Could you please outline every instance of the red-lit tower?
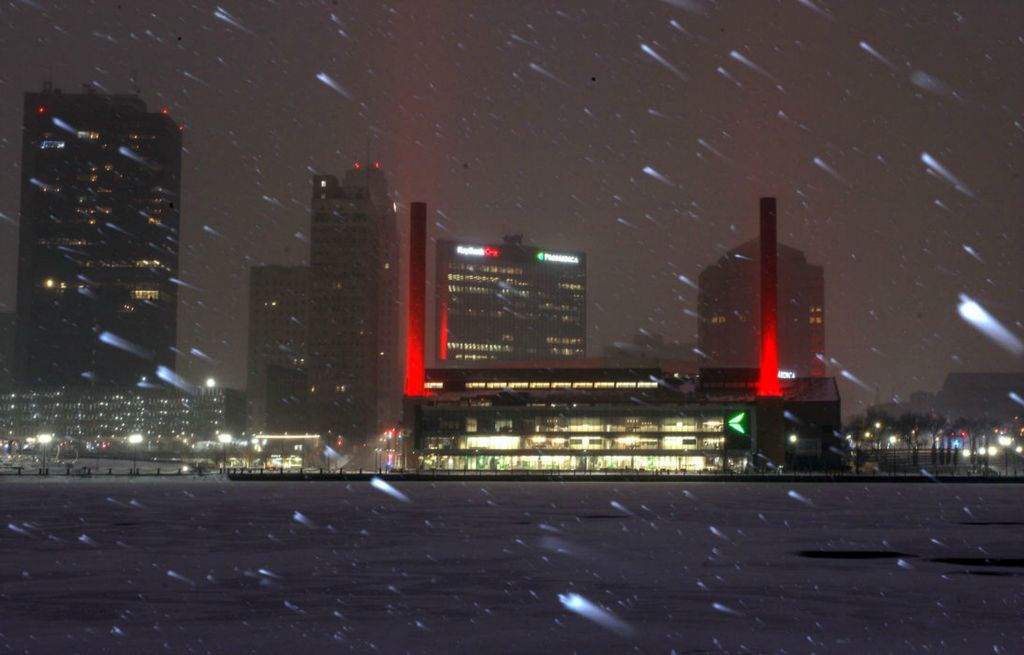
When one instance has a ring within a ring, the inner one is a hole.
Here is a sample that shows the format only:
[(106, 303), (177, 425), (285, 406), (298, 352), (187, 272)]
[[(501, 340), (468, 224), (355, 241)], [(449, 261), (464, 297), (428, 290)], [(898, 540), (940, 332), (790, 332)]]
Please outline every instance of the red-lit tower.
[(410, 211), (410, 244), (409, 287), (406, 356), (405, 395), (411, 397), (425, 395), (425, 363), (424, 352), (425, 348), (426, 244), (426, 204), (422, 202), (413, 202)]
[[(784, 404), (778, 374), (777, 257), (776, 199), (772, 197), (760, 198), (760, 298), (761, 328), (760, 339), (761, 347), (759, 377), (756, 402), (757, 416), (756, 447), (758, 454), (774, 466), (782, 465), (785, 461), (784, 420)], [(755, 466), (761, 466), (763, 462), (757, 461)]]
[(777, 277), (778, 261), (777, 252), (776, 199), (772, 197), (760, 198), (760, 311), (761, 321), (760, 344), (760, 373), (758, 387), (758, 396), (781, 396), (781, 389), (778, 380), (778, 324), (777, 301)]

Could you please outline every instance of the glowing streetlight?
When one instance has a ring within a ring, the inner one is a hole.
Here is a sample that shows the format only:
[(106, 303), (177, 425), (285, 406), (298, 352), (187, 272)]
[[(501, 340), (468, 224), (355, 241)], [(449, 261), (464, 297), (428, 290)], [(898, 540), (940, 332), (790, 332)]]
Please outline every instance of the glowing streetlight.
[(795, 444), (798, 440), (798, 436), (795, 434), (790, 434), (789, 437), (789, 442)]
[(38, 443), (42, 444), (43, 448), (42, 471), (43, 469), (44, 474), (47, 470), (46, 460), (48, 444), (52, 442), (53, 436), (52, 434), (45, 433), (37, 435), (36, 439)]
[(216, 385), (216, 381), (214, 378), (210, 377), (206, 379), (205, 384), (206, 388), (211, 389), (215, 387)]
[(128, 441), (132, 446), (133, 465), (132, 466), (132, 474), (138, 474), (137, 463), (137, 447), (143, 440), (143, 435), (136, 433), (128, 436)]
[(998, 441), (999, 445), (1006, 447), (1011, 445), (1012, 441), (1011, 437), (1006, 435), (1002, 435), (998, 437)]

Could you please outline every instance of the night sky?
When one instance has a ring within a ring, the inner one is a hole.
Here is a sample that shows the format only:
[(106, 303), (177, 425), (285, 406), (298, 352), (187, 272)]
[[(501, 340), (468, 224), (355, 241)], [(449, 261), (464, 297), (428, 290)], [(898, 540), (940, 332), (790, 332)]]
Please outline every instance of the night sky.
[(0, 308), (14, 309), (22, 92), (41, 89), (43, 78), (72, 93), (88, 82), (110, 92), (131, 92), (133, 75), (151, 111), (166, 107), (184, 128), (182, 279), (202, 290), (182, 289), (178, 348), (206, 353), (178, 364), (188, 378), (214, 377), (244, 387), (248, 266), (265, 263), (302, 264), (308, 256), (310, 178), (314, 171), (341, 174), (358, 159), (381, 160), (400, 204), (423, 199), (430, 206), (432, 235), (492, 242), (513, 231), (544, 247), (583, 250), (588, 253), (591, 355), (643, 329), (683, 341), (696, 341), (697, 275), (723, 252), (756, 235), (758, 196), (779, 197), (780, 238), (825, 266), (827, 348), (850, 414), (877, 399), (937, 388), (948, 371), (1022, 370), (1022, 360), (969, 325), (957, 314), (960, 293), (975, 300), (1018, 336), (1024, 333), (1024, 182), (1024, 4), (1017, 1), (933, 2), (790, 0), (711, 3), (698, 0), (426, 2), (220, 0), (220, 4), (166, 0), (4, 0), (0, 13)]

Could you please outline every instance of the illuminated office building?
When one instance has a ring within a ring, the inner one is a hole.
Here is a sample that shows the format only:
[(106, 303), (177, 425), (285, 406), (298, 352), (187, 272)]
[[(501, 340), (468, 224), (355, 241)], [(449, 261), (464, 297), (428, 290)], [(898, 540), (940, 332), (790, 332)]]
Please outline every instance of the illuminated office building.
[[(425, 386), (431, 395), (415, 404), (413, 427), (414, 452), (422, 468), (448, 470), (604, 470), (735, 471), (764, 464), (754, 459), (761, 435), (756, 406), (758, 369), (701, 369), (699, 375), (669, 374), (658, 368), (592, 368), (560, 363), (542, 368), (428, 369)], [(786, 418), (786, 465), (801, 468), (839, 468), (840, 400), (834, 378), (780, 379)]]
[(524, 245), (520, 237), (507, 237), (501, 245), (483, 245), (459, 241), (439, 240), (437, 244), (437, 357), (441, 364), (462, 365), (475, 362), (502, 361), (532, 361), (578, 359), (586, 356), (586, 256), (582, 253), (540, 248)]
[(69, 387), (61, 389), (49, 388), (23, 389), (0, 394), (0, 439), (21, 441), (41, 433), (51, 433), (57, 438), (77, 438), (88, 439), (126, 436), (136, 432), (149, 438), (166, 437), (186, 437), (192, 439), (213, 440), (220, 431), (240, 435), (244, 429), (245, 413), (244, 393), (223, 387), (201, 388), (191, 394), (168, 388), (95, 388)]
[(136, 95), (105, 95), (88, 88), (84, 93), (70, 94), (46, 86), (42, 92), (24, 94), (17, 306), (16, 382), (25, 386), (111, 385), (132, 386), (161, 366), (174, 369), (175, 356), (182, 133), (166, 110), (151, 113)]

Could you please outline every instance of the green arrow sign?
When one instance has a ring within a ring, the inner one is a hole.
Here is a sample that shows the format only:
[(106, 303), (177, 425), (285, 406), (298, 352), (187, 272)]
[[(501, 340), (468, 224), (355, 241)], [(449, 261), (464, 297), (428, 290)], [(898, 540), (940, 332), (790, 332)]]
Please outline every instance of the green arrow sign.
[(727, 420), (727, 426), (739, 434), (743, 435), (747, 434), (746, 422), (747, 412), (738, 412)]

